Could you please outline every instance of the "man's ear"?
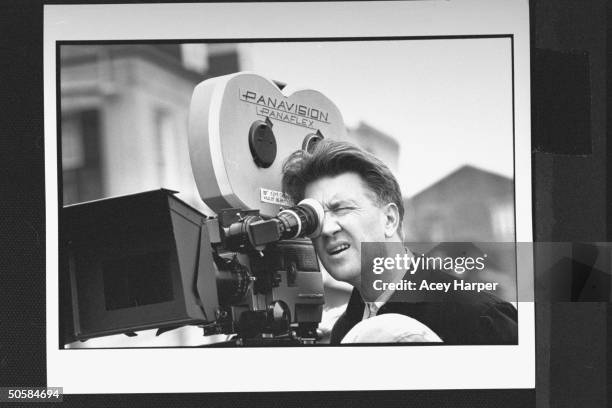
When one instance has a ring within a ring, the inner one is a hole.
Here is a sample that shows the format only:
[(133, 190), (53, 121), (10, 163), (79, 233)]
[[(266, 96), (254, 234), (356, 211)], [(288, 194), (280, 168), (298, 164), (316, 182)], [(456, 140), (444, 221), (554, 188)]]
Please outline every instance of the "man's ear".
[(390, 238), (397, 233), (400, 237), (401, 235), (398, 230), (399, 225), (400, 221), (399, 210), (395, 203), (389, 203), (384, 206), (385, 224), (384, 229), (386, 238)]

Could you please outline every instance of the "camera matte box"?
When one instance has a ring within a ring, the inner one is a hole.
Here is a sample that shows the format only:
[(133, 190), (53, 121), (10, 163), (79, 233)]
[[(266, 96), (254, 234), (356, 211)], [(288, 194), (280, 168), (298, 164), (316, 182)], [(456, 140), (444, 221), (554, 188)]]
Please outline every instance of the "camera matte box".
[(190, 324), (199, 324), (214, 320), (217, 297), (214, 265), (208, 232), (205, 223), (207, 217), (175, 197), (173, 191), (162, 189), (122, 197), (106, 199), (66, 207), (61, 210), (60, 299), (61, 345), (77, 340), (154, 328), (170, 328)]

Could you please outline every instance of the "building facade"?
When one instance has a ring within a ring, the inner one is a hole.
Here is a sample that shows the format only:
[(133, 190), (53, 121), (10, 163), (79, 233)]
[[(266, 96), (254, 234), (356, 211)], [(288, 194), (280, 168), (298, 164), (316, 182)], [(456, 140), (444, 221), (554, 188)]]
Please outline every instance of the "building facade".
[(61, 73), (61, 134), (63, 194), (64, 204), (135, 193), (162, 187), (179, 191), (179, 197), (199, 209), (208, 211), (199, 198), (192, 176), (187, 145), (187, 118), (191, 96), (195, 85), (208, 77), (231, 73), (239, 70), (236, 48), (225, 47), (217, 50), (212, 46), (193, 44), (189, 46), (158, 44), (137, 44), (133, 45), (66, 45), (60, 49)]

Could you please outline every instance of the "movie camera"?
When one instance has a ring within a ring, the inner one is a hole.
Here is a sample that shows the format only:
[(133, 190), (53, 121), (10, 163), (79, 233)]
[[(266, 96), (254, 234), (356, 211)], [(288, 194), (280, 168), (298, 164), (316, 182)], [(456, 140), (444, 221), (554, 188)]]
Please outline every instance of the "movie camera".
[(68, 206), (60, 213), (60, 342), (62, 346), (69, 342), (120, 333), (131, 335), (140, 330), (158, 328), (158, 334), (187, 324), (204, 327), (204, 334), (237, 334), (234, 343), (245, 345), (274, 344), (310, 344), (316, 341), (324, 300), (323, 282), (315, 250), (308, 238), (320, 234), (323, 209), (317, 201), (307, 199), (295, 205), (281, 190), (281, 170), (284, 159), (296, 149), (311, 150), (323, 137), (346, 138), (346, 130), (340, 111), (324, 94), (310, 89), (297, 89), (245, 72), (205, 80), (194, 89), (189, 114), (189, 150), (194, 178), (201, 198), (216, 214), (209, 218), (174, 196), (174, 192), (166, 189)]

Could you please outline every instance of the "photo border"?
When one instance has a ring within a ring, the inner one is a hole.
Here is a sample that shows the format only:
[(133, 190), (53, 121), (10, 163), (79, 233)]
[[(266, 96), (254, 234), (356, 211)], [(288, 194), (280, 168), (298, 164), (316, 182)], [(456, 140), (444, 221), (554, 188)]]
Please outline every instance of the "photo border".
[[(447, 346), (442, 353), (435, 347), (411, 347), (399, 348), (382, 345), (376, 347), (377, 358), (383, 367), (385, 361), (392, 361), (398, 370), (398, 375), (364, 375), (356, 366), (366, 346), (291, 348), (243, 349), (90, 349), (68, 355), (72, 351), (57, 349), (58, 312), (57, 301), (57, 241), (47, 238), (47, 344), (48, 384), (64, 387), (67, 393), (138, 392), (340, 390), (495, 388), (531, 388), (535, 386), (535, 347), (533, 302), (520, 302), (519, 327), (529, 329), (519, 331), (519, 346)], [(62, 37), (81, 33), (78, 26), (84, 15), (94, 16), (92, 9), (100, 6), (45, 6), (45, 62), (49, 61), (50, 46), (55, 51), (54, 64), (45, 64), (45, 148), (47, 191), (47, 237), (56, 236), (61, 204), (61, 170), (60, 166), (61, 143), (57, 143), (60, 131), (59, 92), (59, 46), (65, 44), (179, 42), (202, 42), (211, 43), (228, 42), (357, 41), (429, 39), (455, 39), (509, 37), (511, 41), (512, 67), (512, 83), (515, 234), (517, 241), (531, 241), (531, 191), (529, 127), (520, 131), (521, 154), (517, 155), (516, 119), (517, 113), (515, 71), (515, 31), (492, 34), (369, 36), (218, 38), (210, 40), (186, 40), (182, 38), (108, 39), (69, 40)], [(232, 367), (220, 367), (218, 363), (235, 359), (248, 366), (249, 360), (255, 368), (267, 363), (274, 368), (274, 362), (297, 360), (295, 366), (300, 368), (283, 380), (288, 382), (271, 384), (268, 378), (249, 378), (253, 382), (237, 384), (214, 381), (231, 375)], [(529, 125), (529, 52), (527, 3), (518, 8), (515, 1), (487, 1), (488, 8), (480, 1), (452, 2), (451, 12), (466, 12), (470, 7), (455, 8), (459, 4), (484, 9), (501, 6), (523, 10), (525, 28), (521, 34), (522, 54), (527, 63), (519, 88), (527, 92), (527, 99), (520, 102), (522, 120)], [(182, 370), (181, 376), (174, 375), (170, 384), (149, 377), (155, 374), (149, 360), (157, 360), (154, 370), (159, 370), (160, 353), (164, 355), (161, 359), (164, 371), (173, 366)], [(420, 6), (439, 12), (444, 7), (433, 2), (392, 3), (409, 12)], [(333, 7), (337, 3), (323, 4), (319, 3), (303, 4), (288, 3), (274, 6), (283, 10)], [(319, 361), (336, 367), (336, 378), (315, 367), (302, 368), (304, 363)], [(130, 5), (102, 5), (115, 10), (135, 7), (157, 10), (156, 16), (169, 5)], [(509, 365), (506, 374), (489, 375), (494, 368), (500, 371), (499, 357), (506, 354)], [(216, 6), (224, 8), (227, 4), (182, 5), (172, 3), (171, 8), (189, 9)], [(53, 30), (54, 19), (61, 18), (63, 24), (70, 26), (73, 18), (74, 27), (65, 32)], [(379, 8), (387, 4), (387, 15), (392, 11), (388, 2), (360, 2), (359, 7)], [(203, 370), (199, 367), (189, 367), (190, 361), (198, 361), (207, 366), (216, 359), (215, 372)], [(528, 176), (521, 178), (520, 189), (517, 174), (519, 160), (528, 164)], [(124, 365), (126, 360), (130, 361), (128, 375), (111, 371), (113, 364)], [(529, 234), (525, 233), (526, 219), (519, 209), (528, 207)], [(416, 363), (418, 376), (401, 369)], [(55, 161), (56, 185), (49, 184)], [(261, 6), (250, 4), (231, 4), (229, 8)], [(64, 10), (78, 7), (80, 11), (71, 16)], [(97, 367), (84, 376), (82, 367)], [(526, 194), (529, 199), (528, 206), (518, 198)], [(452, 365), (439, 364), (445, 361), (453, 361)], [(54, 85), (53, 98), (48, 97)], [(55, 128), (55, 137), (48, 130)], [(343, 8), (354, 3), (342, 3)], [(441, 366), (448, 370), (440, 373)], [(374, 358), (372, 351), (367, 358)], [(475, 352), (466, 348), (478, 348)]]

